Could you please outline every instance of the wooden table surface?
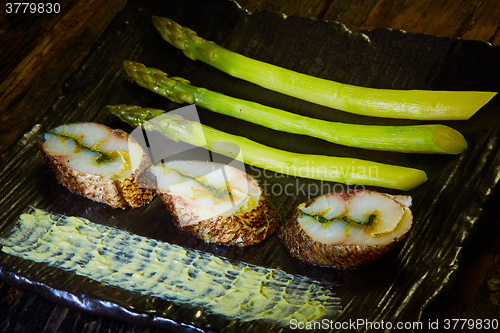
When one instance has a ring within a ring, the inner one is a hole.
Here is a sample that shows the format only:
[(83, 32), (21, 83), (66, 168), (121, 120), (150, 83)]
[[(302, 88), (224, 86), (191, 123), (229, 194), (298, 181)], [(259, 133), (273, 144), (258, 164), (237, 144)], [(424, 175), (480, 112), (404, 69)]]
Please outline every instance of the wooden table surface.
[[(5, 151), (47, 111), (61, 93), (65, 79), (74, 71), (113, 18), (126, 4), (126, 0), (61, 0), (62, 11), (58, 14), (8, 14), (3, 3), (0, 8), (0, 153)], [(383, 28), (400, 29), (412, 32), (485, 41), (500, 47), (500, 0), (408, 0), (404, 1), (368, 0), (237, 0), (240, 5), (254, 12), (268, 10), (320, 19), (337, 21), (354, 30), (361, 30)], [(475, 251), (470, 255), (458, 280), (435, 305), (425, 319), (480, 318), (500, 318), (500, 217), (500, 207), (485, 207), (491, 217), (490, 226), (474, 240)], [(86, 314), (51, 303), (36, 294), (15, 288), (0, 282), (0, 332), (160, 332), (160, 330), (133, 326), (109, 319)]]

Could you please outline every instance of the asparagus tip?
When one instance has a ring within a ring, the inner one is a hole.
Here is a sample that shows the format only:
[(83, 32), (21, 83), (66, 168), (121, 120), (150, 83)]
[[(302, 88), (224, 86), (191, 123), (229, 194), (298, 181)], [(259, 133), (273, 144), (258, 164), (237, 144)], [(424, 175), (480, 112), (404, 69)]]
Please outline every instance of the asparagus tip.
[(157, 31), (159, 32), (163, 39), (182, 51), (187, 57), (193, 60), (199, 60), (200, 56), (197, 49), (201, 46), (209, 46), (213, 44), (198, 36), (196, 32), (186, 27), (181, 26), (176, 22), (168, 18), (153, 16), (152, 18), (153, 24)]
[(122, 121), (134, 127), (138, 127), (145, 122), (160, 115), (166, 111), (150, 108), (144, 108), (139, 106), (129, 105), (106, 105), (107, 110), (117, 117)]

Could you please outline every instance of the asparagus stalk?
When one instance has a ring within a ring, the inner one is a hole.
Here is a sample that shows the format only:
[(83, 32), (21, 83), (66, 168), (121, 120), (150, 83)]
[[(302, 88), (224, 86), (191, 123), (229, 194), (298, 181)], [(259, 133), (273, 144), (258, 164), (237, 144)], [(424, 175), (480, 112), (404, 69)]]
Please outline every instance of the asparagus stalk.
[(459, 132), (447, 126), (436, 124), (432, 124), (409, 126), (383, 126), (351, 124), (325, 121), (298, 115), (252, 102), (231, 97), (202, 88), (193, 87), (186, 79), (174, 77), (168, 77), (166, 73), (154, 68), (149, 68), (140, 63), (125, 61), (124, 68), (137, 84), (178, 103), (184, 103), (195, 104), (218, 113), (234, 117), (270, 128), (275, 130), (311, 136), (342, 145), (360, 148), (408, 153), (428, 153), (457, 154), (462, 152), (467, 146), (467, 142)]
[(107, 107), (111, 112), (123, 121), (135, 127), (141, 126), (148, 131), (158, 131), (168, 138), (177, 142), (182, 141), (200, 147), (204, 147), (216, 153), (226, 156), (234, 157), (233, 145), (223, 145), (224, 141), (238, 145), (241, 151), (242, 161), (246, 164), (288, 175), (320, 180), (338, 182), (346, 184), (353, 184), (377, 186), (401, 190), (409, 190), (418, 186), (426, 181), (427, 177), (424, 171), (416, 169), (350, 158), (337, 157), (290, 152), (266, 146), (243, 137), (223, 132), (199, 123), (185, 119), (178, 115), (166, 113), (162, 110), (142, 108), (137, 106), (116, 105)]
[(226, 49), (210, 41), (204, 40), (193, 31), (169, 19), (153, 16), (153, 24), (165, 40), (183, 51), (186, 56), (194, 60), (198, 59), (230, 75), (278, 92), (318, 104), (348, 112), (368, 116), (394, 118), (429, 120), (459, 120), (468, 119), (498, 93), (494, 92), (456, 91), (404, 90), (379, 89), (356, 86), (310, 76), (246, 57)]

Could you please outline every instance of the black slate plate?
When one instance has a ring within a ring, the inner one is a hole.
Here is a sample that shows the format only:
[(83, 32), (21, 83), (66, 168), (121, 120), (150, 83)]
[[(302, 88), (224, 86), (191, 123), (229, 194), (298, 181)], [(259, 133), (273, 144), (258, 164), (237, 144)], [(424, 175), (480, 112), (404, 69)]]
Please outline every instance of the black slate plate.
[[(203, 123), (276, 147), (300, 152), (355, 157), (419, 168), (427, 172), (430, 181), (406, 194), (413, 195), (414, 226), (409, 236), (395, 251), (371, 266), (347, 271), (309, 266), (291, 258), (275, 236), (263, 243), (243, 249), (207, 244), (175, 229), (159, 199), (142, 209), (118, 211), (76, 196), (56, 183), (35, 144), (35, 137), (44, 130), (68, 122), (95, 121), (117, 128), (132, 130), (105, 111), (104, 106), (110, 104), (133, 104), (170, 110), (178, 106), (129, 82), (122, 68), (122, 60), (135, 60), (188, 79), (195, 85), (302, 114), (329, 120), (373, 124), (413, 124), (417, 121), (391, 120), (357, 116), (317, 106), (275, 93), (230, 77), (200, 62), (191, 61), (159, 37), (151, 23), (151, 15), (167, 16), (198, 32), (200, 36), (251, 57), (312, 75), (364, 86), (409, 89), (475, 90), (500, 91), (500, 49), (484, 43), (386, 30), (354, 32), (339, 24), (267, 12), (250, 15), (231, 1), (169, 0), (160, 2), (131, 0), (108, 28), (77, 71), (64, 84), (64, 91), (46, 116), (11, 149), (2, 155), (0, 232), (4, 234), (16, 223), (17, 217), (31, 205), (57, 213), (79, 216), (146, 236), (192, 248), (206, 251), (232, 259), (283, 270), (338, 284), (337, 292), (342, 299), (343, 312), (337, 320), (339, 324), (360, 319), (370, 322), (422, 321), (424, 310), (450, 286), (461, 266), (463, 256), (472, 250), (467, 245), (473, 233), (486, 223), (483, 207), (490, 202), (496, 187), (500, 170), (499, 140), (500, 100), (498, 96), (468, 121), (444, 123), (464, 133), (470, 147), (460, 156), (414, 155), (377, 152), (338, 146), (309, 138), (274, 132), (264, 128), (200, 110)], [(196, 318), (194, 309), (187, 309), (165, 301), (140, 296), (62, 271), (0, 253), (0, 277), (8, 283), (35, 291), (53, 301), (97, 314), (110, 316), (128, 322), (181, 330), (238, 331), (281, 331), (279, 327), (262, 322), (241, 323), (205, 314)], [(254, 168), (248, 169), (264, 185), (283, 217), (301, 201), (334, 188), (334, 184), (277, 175)], [(279, 192), (287, 184), (292, 184), (293, 194)], [(401, 192), (372, 188), (391, 193)]]

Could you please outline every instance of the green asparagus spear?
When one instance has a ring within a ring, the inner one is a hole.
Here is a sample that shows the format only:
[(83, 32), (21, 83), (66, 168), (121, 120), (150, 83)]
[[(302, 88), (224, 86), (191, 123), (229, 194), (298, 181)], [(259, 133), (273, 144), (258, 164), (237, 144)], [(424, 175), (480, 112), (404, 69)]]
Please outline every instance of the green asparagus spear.
[(169, 19), (153, 16), (153, 24), (165, 40), (183, 51), (186, 56), (194, 60), (198, 59), (232, 76), (243, 79), (269, 89), (304, 100), (344, 111), (368, 116), (394, 118), (430, 120), (459, 120), (468, 119), (498, 93), (494, 92), (407, 90), (377, 89), (350, 85), (310, 76), (249, 58), (226, 49), (200, 37), (193, 31)]
[(107, 107), (111, 112), (123, 121), (135, 127), (142, 126), (148, 131), (158, 131), (168, 138), (177, 142), (182, 141), (200, 147), (205, 147), (210, 150), (221, 155), (234, 157), (233, 145), (226, 145), (222, 143), (229, 142), (239, 146), (242, 156), (240, 160), (246, 164), (288, 175), (321, 180), (338, 182), (348, 184), (370, 185), (403, 190), (409, 190), (418, 186), (426, 181), (427, 177), (424, 171), (416, 169), (386, 164), (367, 161), (359, 159), (296, 153), (269, 147), (240, 136), (226, 133), (194, 121), (187, 120), (178, 115), (166, 113), (162, 110), (142, 108), (137, 106), (116, 105)]
[(306, 117), (298, 115), (252, 102), (231, 97), (202, 88), (191, 86), (188, 81), (178, 77), (170, 77), (160, 70), (146, 67), (142, 64), (125, 60), (124, 67), (127, 72), (139, 85), (168, 98), (174, 102), (195, 104), (210, 110), (257, 124), (276, 130), (292, 133), (307, 135), (342, 145), (360, 148), (408, 153), (432, 153), (455, 154), (461, 153), (467, 146), (467, 142), (459, 132), (447, 126), (442, 125), (388, 126), (363, 125), (332, 122)]

